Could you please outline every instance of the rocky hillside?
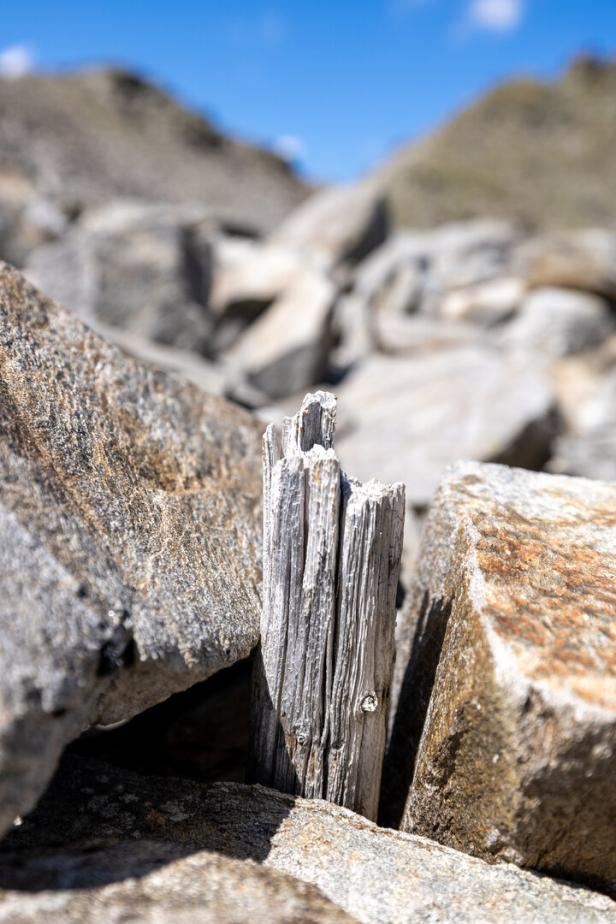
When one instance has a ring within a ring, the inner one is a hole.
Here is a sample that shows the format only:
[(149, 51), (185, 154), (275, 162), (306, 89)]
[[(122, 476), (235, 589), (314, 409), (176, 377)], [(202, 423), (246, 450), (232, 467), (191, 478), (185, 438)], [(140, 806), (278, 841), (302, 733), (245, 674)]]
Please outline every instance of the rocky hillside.
[(176, 100), (135, 74), (117, 70), (95, 70), (63, 75), (30, 75), (17, 80), (0, 80), (0, 203), (14, 207), (48, 208), (50, 202), (70, 216), (88, 206), (96, 205), (118, 196), (177, 203), (189, 201), (206, 205), (210, 211), (236, 225), (259, 231), (270, 229), (304, 198), (307, 189), (284, 161), (264, 150), (228, 138), (203, 117), (182, 107)]
[(577, 60), (561, 78), (553, 83), (524, 78), (503, 84), (445, 124), (441, 129), (420, 143), (403, 148), (383, 170), (395, 216), (400, 225), (428, 227), (441, 222), (490, 215), (512, 219), (536, 227), (578, 227), (595, 224), (614, 226), (616, 222), (616, 199), (609, 193), (616, 188), (616, 164), (611, 154), (616, 143), (616, 64), (586, 58)]

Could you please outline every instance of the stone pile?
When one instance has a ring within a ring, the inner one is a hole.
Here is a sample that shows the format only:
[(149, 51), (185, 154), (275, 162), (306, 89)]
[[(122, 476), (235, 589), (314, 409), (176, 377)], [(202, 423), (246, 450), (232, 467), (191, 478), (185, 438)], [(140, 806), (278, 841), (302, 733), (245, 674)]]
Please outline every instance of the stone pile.
[[(503, 221), (468, 222), (420, 232), (391, 232), (381, 191), (368, 184), (319, 192), (264, 237), (239, 233), (196, 206), (122, 200), (94, 206), (25, 246), (26, 277), (4, 264), (0, 270), (0, 773), (0, 922), (136, 920), (156, 924), (220, 921), (395, 922), (616, 921), (616, 804), (612, 787), (616, 766), (616, 453), (616, 235), (597, 229), (557, 236), (525, 235)], [(305, 390), (324, 383), (339, 396), (338, 449), (343, 465), (360, 477), (405, 482), (408, 511), (396, 641), (396, 660), (379, 826), (343, 809), (221, 779), (242, 780), (247, 731), (223, 771), (207, 756), (225, 734), (236, 743), (261, 612), (261, 435), (265, 422), (297, 410)], [(180, 780), (157, 775), (143, 754), (134, 774), (127, 767), (126, 745), (137, 726), (97, 732), (147, 710), (154, 742), (181, 690), (197, 690), (181, 719), (200, 752), (170, 765)]]
[[(446, 465), (461, 457), (608, 479), (616, 478), (614, 459), (601, 449), (610, 445), (612, 357), (606, 346), (616, 334), (616, 234), (600, 229), (530, 237), (503, 221), (471, 221), (420, 232), (390, 230), (384, 197), (372, 182), (315, 193), (266, 238), (232, 235), (202, 207), (117, 200), (86, 211), (54, 240), (31, 247), (26, 258), (27, 277), (129, 353), (257, 410), (268, 421), (297, 406), (308, 388), (334, 383), (341, 400), (340, 450), (384, 480), (405, 479), (412, 508), (423, 512)], [(570, 399), (575, 377), (594, 378), (583, 395)], [(379, 445), (370, 437), (379, 421)]]

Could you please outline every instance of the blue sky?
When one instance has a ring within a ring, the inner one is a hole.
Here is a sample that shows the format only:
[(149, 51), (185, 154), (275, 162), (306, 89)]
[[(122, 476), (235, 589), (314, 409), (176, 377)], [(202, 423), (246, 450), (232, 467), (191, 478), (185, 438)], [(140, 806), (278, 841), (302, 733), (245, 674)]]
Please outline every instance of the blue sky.
[(582, 50), (616, 54), (616, 0), (313, 0), (177, 0), (173, 3), (156, 0), (1, 0), (2, 24), (0, 35), (0, 72), (15, 74), (30, 67), (45, 70), (107, 62), (133, 66), (153, 78), (229, 130), (290, 152), (308, 176), (326, 180), (347, 179), (362, 173), (404, 140), (419, 137), (500, 79), (524, 72), (550, 77), (556, 74), (573, 54)]

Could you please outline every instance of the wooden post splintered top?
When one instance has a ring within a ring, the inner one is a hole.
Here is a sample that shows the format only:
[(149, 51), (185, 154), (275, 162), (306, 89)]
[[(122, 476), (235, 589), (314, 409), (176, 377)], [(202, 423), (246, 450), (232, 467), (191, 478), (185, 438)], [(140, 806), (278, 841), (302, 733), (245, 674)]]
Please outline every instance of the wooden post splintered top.
[(333, 394), (322, 391), (306, 394), (298, 413), (291, 418), (286, 418), (283, 422), (283, 450), (286, 455), (288, 451), (309, 451), (315, 445), (319, 445), (326, 449), (334, 448), (337, 399)]

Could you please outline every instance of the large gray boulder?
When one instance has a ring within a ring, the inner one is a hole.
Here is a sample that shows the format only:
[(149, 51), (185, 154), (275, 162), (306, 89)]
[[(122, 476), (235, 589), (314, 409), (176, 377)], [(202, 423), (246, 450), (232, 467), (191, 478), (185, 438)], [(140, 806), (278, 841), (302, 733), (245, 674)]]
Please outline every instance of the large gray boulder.
[(6, 828), (19, 813), (29, 810), (50, 776), (63, 745), (93, 720), (105, 723), (123, 719), (247, 655), (258, 639), (260, 566), (260, 429), (245, 412), (138, 363), (93, 333), (67, 311), (37, 292), (15, 270), (0, 266), (0, 637), (0, 828)]
[(212, 270), (211, 235), (203, 210), (195, 207), (159, 205), (117, 200), (82, 217), (63, 238), (35, 249), (28, 258), (25, 271), (35, 284), (88, 322), (98, 322), (125, 330), (161, 343), (201, 353), (211, 351), (212, 321), (208, 309)]
[[(247, 893), (253, 903), (250, 919), (279, 921), (264, 915), (273, 906), (263, 903), (259, 918), (258, 874), (250, 860), (259, 862), (265, 876), (276, 870), (317, 887), (326, 898), (362, 924), (410, 924), (417, 921), (458, 924), (560, 924), (614, 922), (616, 915), (611, 899), (526, 872), (506, 863), (496, 867), (425, 839), (381, 828), (358, 815), (325, 802), (291, 797), (257, 786), (222, 783), (207, 786), (186, 781), (149, 778), (72, 758), (64, 763), (39, 808), (0, 846), (0, 884), (59, 890), (41, 893), (41, 909), (70, 906), (65, 883), (81, 885), (89, 872), (92, 897), (108, 907), (113, 887), (125, 902), (150, 893), (164, 903), (163, 886), (169, 887), (168, 902), (179, 902), (173, 869), (186, 892), (185, 899), (212, 905), (218, 892), (226, 898), (236, 887), (238, 907), (242, 900), (238, 878), (243, 871), (219, 854), (242, 861)], [(16, 914), (36, 906), (36, 897), (0, 892), (0, 922), (4, 907)], [(310, 912), (325, 914), (323, 899), (307, 892), (306, 921), (311, 921)], [(290, 893), (288, 882), (272, 877), (273, 895)], [(128, 873), (134, 874), (145, 864), (145, 881), (122, 883)], [(187, 859), (167, 867), (174, 846), (181, 848)], [(147, 876), (147, 866), (157, 856), (153, 842), (159, 848), (157, 872)], [(329, 907), (327, 917), (315, 920), (340, 920)], [(100, 884), (105, 877), (115, 882), (114, 886)], [(73, 901), (83, 900), (79, 892)]]
[(530, 468), (541, 467), (549, 456), (551, 440), (554, 434), (552, 414), (553, 400), (551, 388), (540, 364), (528, 362), (524, 357), (510, 359), (490, 345), (479, 344), (439, 349), (429, 348), (410, 357), (372, 356), (339, 386), (340, 418), (338, 448), (344, 464), (364, 481), (374, 476), (388, 483), (401, 480), (405, 483), (409, 502), (419, 508), (427, 505), (446, 465), (460, 458), (499, 461)]
[(545, 287), (532, 291), (524, 300), (515, 319), (502, 332), (500, 342), (505, 349), (513, 351), (534, 352), (547, 359), (555, 359), (595, 347), (608, 337), (615, 330), (615, 320), (606, 301), (595, 295), (558, 288)]
[(472, 463), (461, 463), (446, 473), (427, 518), (410, 603), (418, 626), (396, 718), (411, 741), (421, 733), (403, 828), (492, 861), (503, 860), (616, 889), (616, 798), (613, 782), (616, 766), (616, 572), (616, 485)]
[[(520, 282), (516, 279), (503, 287), (499, 278), (509, 268), (515, 236), (513, 228), (507, 223), (483, 220), (442, 226), (429, 232), (398, 232), (389, 238), (357, 267), (353, 279), (354, 293), (365, 307), (377, 345), (387, 349), (400, 349), (400, 340), (392, 323), (418, 311), (453, 320), (498, 320), (510, 312), (520, 296)], [(459, 294), (449, 306), (450, 291)]]

